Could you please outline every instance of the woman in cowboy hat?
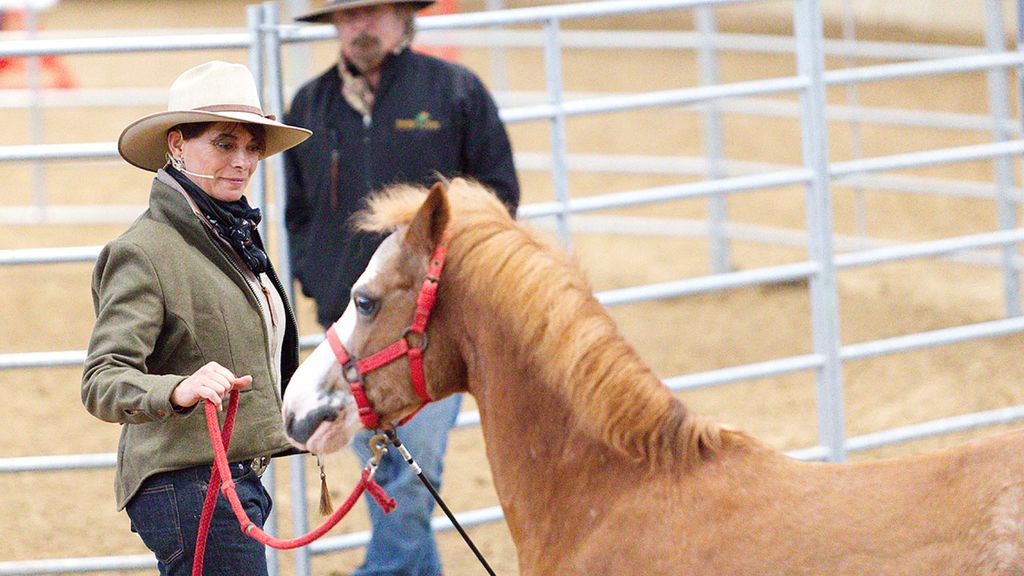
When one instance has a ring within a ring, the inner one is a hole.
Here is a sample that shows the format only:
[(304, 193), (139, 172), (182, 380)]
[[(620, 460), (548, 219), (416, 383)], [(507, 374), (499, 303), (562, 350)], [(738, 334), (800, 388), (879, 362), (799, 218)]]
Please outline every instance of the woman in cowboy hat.
[[(259, 160), (296, 145), (309, 137), (310, 131), (280, 123), (262, 112), (253, 76), (244, 65), (209, 62), (184, 72), (171, 86), (168, 110), (144, 117), (124, 128), (117, 146), (122, 157), (133, 165), (155, 173), (148, 209), (127, 231), (104, 247), (94, 269), (92, 291), (96, 315), (83, 376), (82, 399), (89, 412), (100, 419), (121, 424), (115, 484), (118, 508), (126, 508), (133, 528), (156, 556), (160, 574), (190, 574), (198, 523), (213, 458), (201, 402), (211, 401), (219, 407), (232, 389), (242, 391), (229, 458), (240, 498), (251, 520), (262, 526), (272, 502), (258, 479), (269, 457), (288, 450), (280, 418), (280, 396), (298, 362), (297, 334), (293, 314), (256, 229), (261, 212), (249, 206), (243, 194)], [(244, 535), (224, 499), (220, 499), (213, 519), (205, 557), (206, 574), (267, 574), (264, 546)]]

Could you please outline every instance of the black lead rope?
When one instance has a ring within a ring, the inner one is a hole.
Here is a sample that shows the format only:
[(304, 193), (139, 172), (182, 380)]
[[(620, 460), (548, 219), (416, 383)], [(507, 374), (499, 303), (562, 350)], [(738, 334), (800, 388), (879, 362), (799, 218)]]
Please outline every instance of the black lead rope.
[(383, 430), (390, 443), (394, 445), (405, 460), (436, 501), (485, 569), (490, 576), (495, 576), (495, 573), (469, 536), (457, 520), (428, 478), (424, 475), (422, 470), (398, 438), (394, 428)]

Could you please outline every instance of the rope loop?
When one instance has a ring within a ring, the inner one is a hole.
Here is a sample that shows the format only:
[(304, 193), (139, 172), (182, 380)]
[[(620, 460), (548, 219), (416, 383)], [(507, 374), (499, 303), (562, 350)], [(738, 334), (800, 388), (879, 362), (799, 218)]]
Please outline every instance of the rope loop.
[(214, 452), (214, 463), (200, 520), (192, 572), (192, 576), (202, 576), (202, 572), (206, 541), (218, 493), (222, 491), (227, 498), (243, 532), (248, 536), (267, 546), (283, 550), (292, 549), (307, 545), (324, 535), (347, 515), (364, 491), (368, 491), (386, 514), (395, 508), (396, 503), (374, 480), (369, 464), (364, 468), (360, 480), (344, 504), (340, 507), (319, 527), (302, 536), (289, 539), (278, 539), (267, 534), (249, 519), (239, 499), (231, 476), (226, 454), (230, 441), (239, 398), (239, 390), (232, 390), (223, 431), (219, 425), (216, 406), (208, 400), (205, 405), (205, 412), (209, 434)]

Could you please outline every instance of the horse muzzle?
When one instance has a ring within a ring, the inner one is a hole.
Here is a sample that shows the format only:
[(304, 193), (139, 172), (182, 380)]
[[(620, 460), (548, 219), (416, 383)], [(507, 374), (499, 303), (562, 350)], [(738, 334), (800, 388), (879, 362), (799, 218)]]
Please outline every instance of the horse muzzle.
[(323, 394), (314, 407), (303, 413), (287, 407), (284, 414), (284, 428), (290, 442), (298, 448), (317, 453), (331, 452), (347, 445), (359, 428), (359, 424), (355, 406), (350, 395), (341, 391)]

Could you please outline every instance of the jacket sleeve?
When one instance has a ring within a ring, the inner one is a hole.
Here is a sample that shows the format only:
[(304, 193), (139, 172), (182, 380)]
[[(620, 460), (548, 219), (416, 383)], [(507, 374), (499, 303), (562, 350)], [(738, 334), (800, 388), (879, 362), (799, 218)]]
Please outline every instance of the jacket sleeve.
[[(304, 261), (307, 231), (313, 209), (308, 200), (312, 192), (306, 188), (309, 186), (300, 169), (299, 155), (305, 147), (301, 144), (283, 152), (285, 179), (285, 220), (288, 238), (289, 260), (292, 275), (305, 286)], [(299, 101), (301, 95), (297, 97), (290, 111), (285, 116), (285, 124), (299, 126), (306, 126), (307, 122), (296, 110), (302, 107)]]
[(468, 132), (465, 136), (462, 160), (465, 174), (481, 182), (493, 190), (514, 216), (519, 204), (520, 196), (519, 184), (515, 169), (510, 142), (504, 125), (499, 116), (497, 105), (484, 85), (475, 75), (470, 75), (466, 104), (464, 129)]
[(93, 273), (93, 299), (97, 318), (90, 341), (83, 376), (81, 394), (83, 403), (88, 411), (101, 420), (119, 423), (140, 423), (166, 419), (176, 415), (170, 400), (173, 390), (186, 376), (148, 374), (146, 361), (153, 351), (161, 333), (165, 311), (156, 270), (143, 250), (127, 241), (115, 241), (102, 250)]

